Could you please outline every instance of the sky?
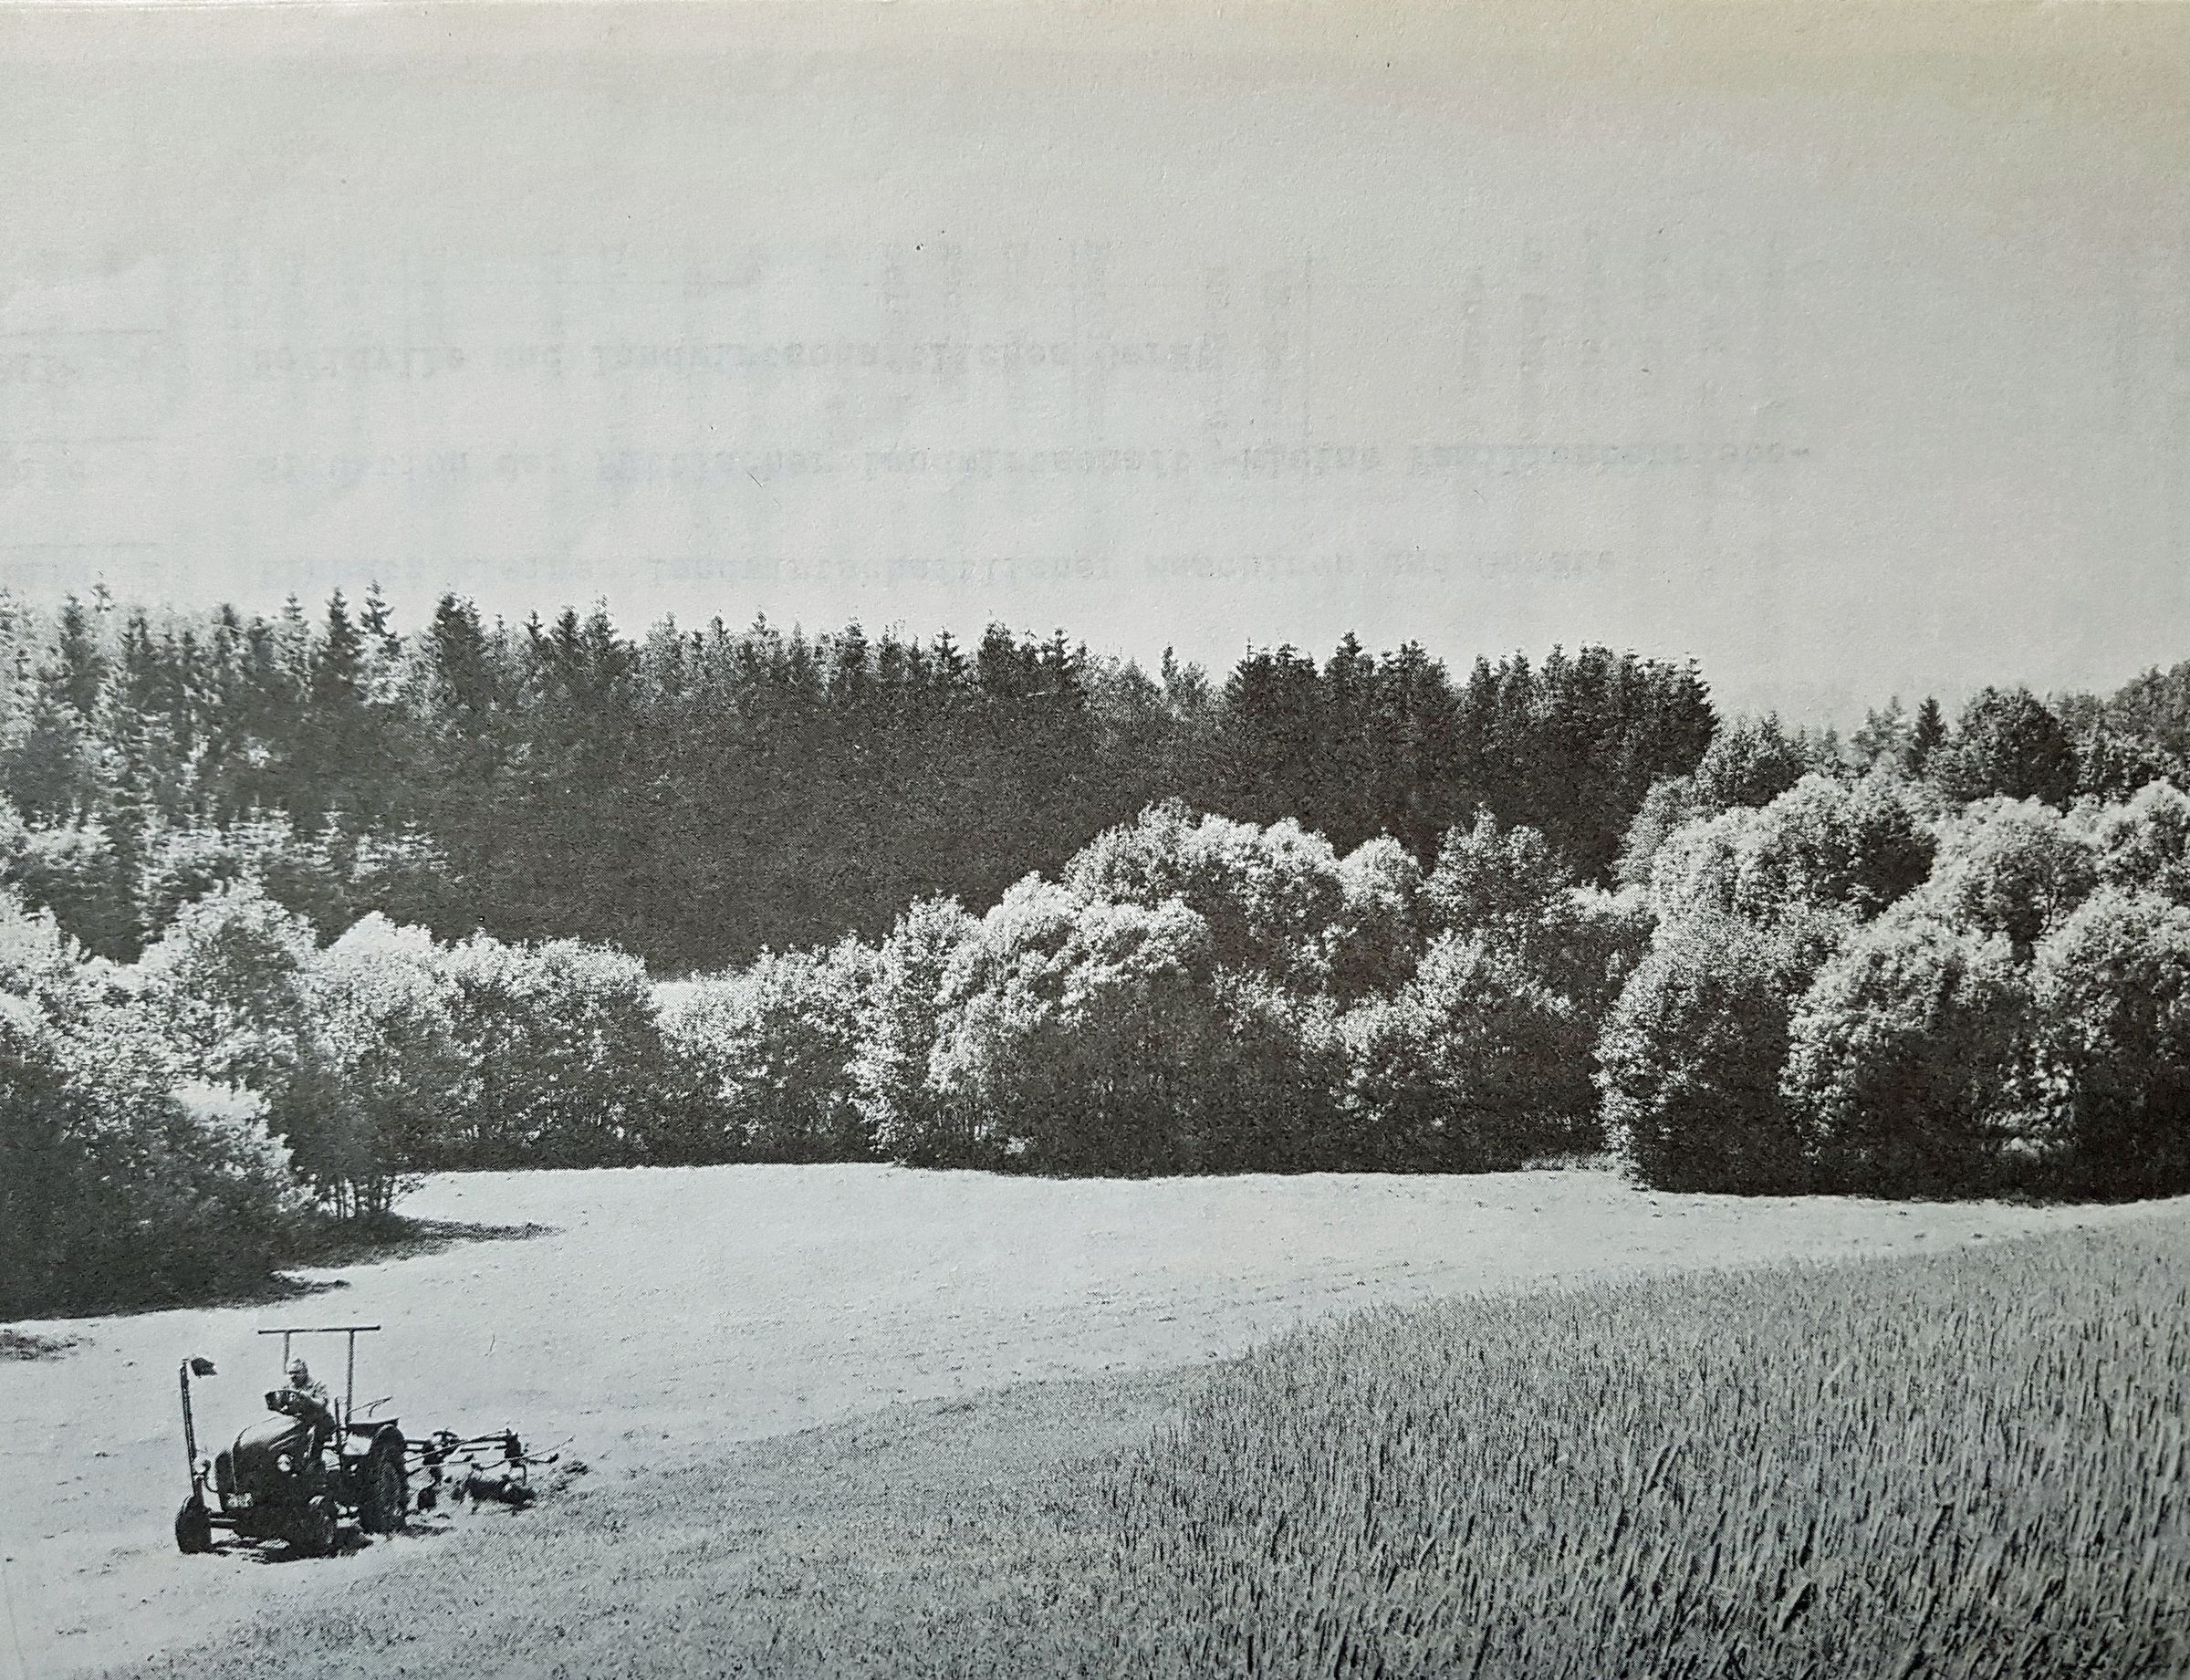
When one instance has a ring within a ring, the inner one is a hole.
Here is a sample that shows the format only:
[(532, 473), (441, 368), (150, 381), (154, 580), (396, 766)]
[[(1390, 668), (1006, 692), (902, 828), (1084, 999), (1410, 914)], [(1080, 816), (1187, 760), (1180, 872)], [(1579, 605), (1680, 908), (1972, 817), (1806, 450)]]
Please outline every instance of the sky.
[(1423, 642), (1448, 661), (1593, 641), (1702, 663), (1722, 703), (1846, 723), (1890, 694), (1959, 696), (1987, 682), (2101, 688), (2190, 654), (2190, 204), (2185, 7), (2092, 5), (1069, 7), (809, 0), (806, 5), (0, 12), (0, 583), (40, 600), (97, 582), (148, 603), (274, 605), (379, 580), (412, 623), (446, 590), (508, 616), (604, 600), (619, 621), (752, 620), (975, 634), (991, 619), (1152, 661), (1164, 647), (1221, 667), (1252, 645)]

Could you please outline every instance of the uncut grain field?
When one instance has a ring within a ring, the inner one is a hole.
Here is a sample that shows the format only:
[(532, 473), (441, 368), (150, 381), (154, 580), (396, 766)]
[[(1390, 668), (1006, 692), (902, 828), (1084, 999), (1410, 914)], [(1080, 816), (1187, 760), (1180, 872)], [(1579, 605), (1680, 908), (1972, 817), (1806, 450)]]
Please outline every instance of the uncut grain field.
[[(1142, 1566), (1107, 1539), (1138, 1482), (1119, 1479), (1125, 1456), (1209, 1415), (1191, 1369), (1359, 1310), (1707, 1267), (1741, 1269), (1794, 1257), (1882, 1257), (2153, 1219), (2151, 1212), (1645, 1195), (1591, 1170), (1441, 1179), (1330, 1176), (1082, 1184), (858, 1168), (755, 1168), (464, 1176), (433, 1182), (411, 1210), (468, 1239), (299, 1279), (312, 1292), (282, 1301), (16, 1327), (67, 1346), (45, 1358), (0, 1362), (6, 1613), (0, 1674), (46, 1676), (151, 1664), (179, 1674), (444, 1674), (979, 1671), (965, 1633), (1103, 1625), (1055, 1611)], [(386, 1330), (360, 1345), (360, 1398), (389, 1393), (406, 1425), (518, 1426), (585, 1458), (594, 1473), (532, 1512), (406, 1537), (329, 1561), (177, 1557), (166, 1532), (182, 1480), (174, 1414), (175, 1362), (200, 1352), (222, 1369), (201, 1391), (202, 1424), (216, 1436), (254, 1416), (272, 1363), (262, 1324), (379, 1321)], [(890, 1609), (906, 1597), (952, 1617), (962, 1637), (922, 1640), (917, 1662), (860, 1664), (918, 1622)], [(1260, 1590), (1173, 1569), (1180, 1591)], [(937, 1570), (956, 1562), (970, 1597), (936, 1596)]]
[(2190, 1224), (2176, 1221), (2022, 1240), (1988, 1253), (1622, 1283), (1372, 1313), (1287, 1339), (1213, 1380), (1105, 1485), (1110, 1597), (1132, 1610), (1136, 1674), (1411, 1674), (1559, 1680), (1606, 1675), (2008, 1676), (2181, 1675), (2190, 1660)]

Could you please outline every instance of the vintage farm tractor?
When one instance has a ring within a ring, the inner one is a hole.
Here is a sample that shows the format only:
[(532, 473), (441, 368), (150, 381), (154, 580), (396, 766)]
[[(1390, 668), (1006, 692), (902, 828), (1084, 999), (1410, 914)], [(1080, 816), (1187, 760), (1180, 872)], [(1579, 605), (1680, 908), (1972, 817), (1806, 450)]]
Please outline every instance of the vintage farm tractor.
[(266, 1392), (268, 1417), (242, 1430), (232, 1444), (208, 1461), (199, 1454), (192, 1403), (191, 1379), (215, 1375), (213, 1362), (198, 1357), (183, 1362), (180, 1373), (182, 1421), (191, 1491), (174, 1520), (175, 1542), (184, 1554), (212, 1550), (214, 1529), (227, 1529), (242, 1539), (282, 1539), (306, 1555), (326, 1555), (336, 1548), (339, 1523), (348, 1518), (367, 1533), (388, 1533), (404, 1526), (408, 1504), (408, 1447), (394, 1418), (360, 1416), (354, 1398), (357, 1335), (379, 1330), (378, 1324), (263, 1329), (258, 1334), (281, 1337), (285, 1384), (294, 1337), (340, 1333), (347, 1338), (346, 1382), (339, 1402), (325, 1405), (313, 1394), (286, 1386)]
[(348, 1338), (345, 1383), (339, 1401), (324, 1403), (314, 1394), (287, 1385), (265, 1393), (269, 1416), (241, 1430), (232, 1445), (208, 1460), (199, 1455), (191, 1381), (217, 1374), (210, 1359), (182, 1361), (179, 1379), (190, 1493), (174, 1519), (175, 1542), (184, 1554), (210, 1552), (218, 1529), (248, 1540), (281, 1539), (302, 1555), (323, 1556), (336, 1549), (341, 1522), (349, 1519), (369, 1535), (402, 1529), (413, 1504), (410, 1485), (414, 1473), (423, 1478), (414, 1508), (432, 1510), (443, 1497), (522, 1507), (534, 1499), (531, 1468), (558, 1462), (561, 1454), (532, 1454), (513, 1429), (464, 1437), (443, 1428), (407, 1441), (394, 1418), (370, 1416), (386, 1399), (355, 1405), (356, 1337), (381, 1330), (378, 1324), (262, 1329), (257, 1334), (282, 1337), (281, 1365), (287, 1382), (294, 1337), (340, 1334)]

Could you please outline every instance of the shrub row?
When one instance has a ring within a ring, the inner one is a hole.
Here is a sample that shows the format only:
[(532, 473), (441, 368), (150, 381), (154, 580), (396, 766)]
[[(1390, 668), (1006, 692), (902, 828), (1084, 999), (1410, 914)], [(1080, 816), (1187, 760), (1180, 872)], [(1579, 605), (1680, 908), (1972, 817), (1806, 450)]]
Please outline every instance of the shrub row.
[(1264, 827), (1194, 813), (1173, 802), (1096, 838), (1052, 880), (1030, 875), (978, 918), (947, 899), (914, 903), (880, 944), (764, 958), (741, 972), (667, 988), (662, 1027), (673, 1059), (697, 1072), (688, 1146), (701, 1158), (884, 1156), (923, 1163), (1111, 1174), (1332, 1168), (1469, 1171), (1591, 1143), (1595, 1101), (1588, 1064), (1598, 1024), (1649, 933), (1638, 899), (1581, 889), (1533, 830), (1503, 830), (1488, 818), (1448, 835), (1431, 871), (1387, 839), (1344, 856), (1290, 820)]
[(2162, 780), (2117, 803), (2080, 802), (2065, 812), (2034, 799), (1986, 798), (1955, 809), (1885, 777), (1847, 786), (1813, 775), (1760, 809), (1740, 808), (1675, 830), (1655, 853), (1649, 891), (1659, 919), (1647, 954), (1608, 1017), (1598, 1050), (1609, 1139), (1638, 1179), (1663, 1188), (1740, 1190), (1819, 1189), (1943, 1195), (2033, 1187), (2094, 1195), (2164, 1194), (2190, 1187), (2190, 798)]
[(1580, 889), (1538, 833), (1481, 821), (1449, 835), (1432, 870), (1386, 839), (1344, 856), (1290, 821), (1260, 828), (1168, 804), (1096, 839), (1051, 880), (1029, 876), (980, 917), (944, 899), (916, 902), (880, 943), (767, 955), (735, 973), (655, 986), (634, 956), (572, 941), (511, 945), (481, 934), (454, 944), (373, 913), (328, 941), (255, 871), (205, 883), (133, 965), (87, 955), (44, 913), (8, 901), (4, 923), (17, 955), (0, 977), (13, 1057), (1, 1135), (9, 1153), (5, 1310), (202, 1289), (216, 1275), (261, 1268), (308, 1216), (382, 1216), (418, 1173), (448, 1168), (882, 1159), (1071, 1174), (1308, 1169), (1478, 1170), (1594, 1143), (1589, 1049), (1650, 928), (1639, 897)]
[(308, 922), (249, 878), (223, 883), (181, 908), (167, 933), (132, 966), (89, 956), (45, 914), (0, 894), (0, 1318), (184, 1297), (263, 1273), (318, 1218), (385, 1216), (416, 1173), (435, 1167), (591, 1163), (653, 1159), (666, 1111), (660, 1070), (665, 1065), (648, 976), (635, 958), (571, 942), (511, 947), (481, 936), (454, 946), (371, 914), (322, 946)]

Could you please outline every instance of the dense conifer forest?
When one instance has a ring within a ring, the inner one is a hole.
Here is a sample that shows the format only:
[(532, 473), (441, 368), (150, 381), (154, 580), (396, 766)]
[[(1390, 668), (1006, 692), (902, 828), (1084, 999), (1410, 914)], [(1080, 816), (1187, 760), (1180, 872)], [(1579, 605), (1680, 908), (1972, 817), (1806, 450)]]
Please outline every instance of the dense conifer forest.
[(662, 972), (715, 965), (852, 931), (876, 934), (915, 897), (941, 893), (985, 903), (1029, 870), (1055, 868), (1094, 834), (1163, 798), (1262, 823), (1291, 816), (1344, 850), (1387, 831), (1426, 860), (1443, 831), (1483, 808), (1540, 830), (1589, 876), (1603, 873), (1652, 781), (1693, 767), (1711, 737), (1715, 713), (1696, 669), (1597, 648), (1479, 661), (1461, 678), (1415, 642), (1375, 655), (1349, 635), (1321, 662), (1292, 647), (1251, 651), (1220, 681), (1167, 656), (1154, 673), (1071, 642), (991, 626), (975, 646), (848, 627), (812, 634), (762, 623), (620, 631), (601, 609), (510, 625), (451, 597), (406, 634), (374, 590), (354, 606), (339, 594), (318, 611), (155, 617), (101, 597), (44, 613), (0, 601), (0, 787), (83, 903), (60, 913), (96, 951), (123, 956), (161, 929), (173, 855), (218, 848), (214, 835), (247, 828), (289, 873), (363, 877), (365, 900), (448, 932), (474, 924), (510, 938), (573, 935), (615, 943)]

